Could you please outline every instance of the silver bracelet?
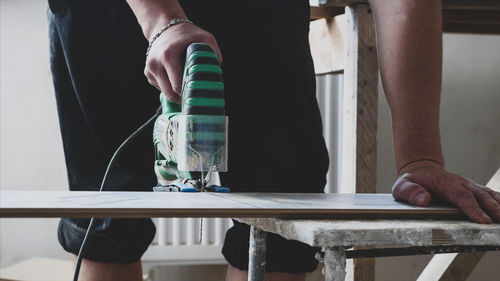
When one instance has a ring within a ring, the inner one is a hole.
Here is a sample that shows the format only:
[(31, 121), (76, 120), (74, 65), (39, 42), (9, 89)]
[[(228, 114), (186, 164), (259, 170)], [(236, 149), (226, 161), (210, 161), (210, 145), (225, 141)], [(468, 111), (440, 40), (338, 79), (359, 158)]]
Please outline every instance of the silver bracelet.
[(165, 26), (158, 31), (153, 37), (149, 43), (146, 53), (146, 59), (148, 56), (152, 45), (157, 38), (166, 30), (170, 27), (177, 24), (182, 23), (187, 23), (194, 24), (191, 20), (187, 19), (173, 19)]

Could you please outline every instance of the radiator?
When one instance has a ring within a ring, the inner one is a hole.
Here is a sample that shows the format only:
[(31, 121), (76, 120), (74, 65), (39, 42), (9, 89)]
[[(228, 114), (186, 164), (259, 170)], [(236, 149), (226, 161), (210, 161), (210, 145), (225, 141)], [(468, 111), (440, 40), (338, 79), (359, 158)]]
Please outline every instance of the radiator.
[(232, 226), (232, 222), (230, 219), (216, 218), (204, 218), (200, 234), (200, 218), (158, 218), (153, 220), (157, 228), (157, 232), (152, 244), (143, 257), (143, 262), (155, 263), (159, 263), (167, 265), (183, 265), (206, 264), (220, 264), (225, 263), (224, 259), (221, 254), (222, 247), (226, 230)]
[(327, 181), (324, 192), (329, 193), (333, 193), (338, 192), (339, 181), (341, 153), (341, 140), (339, 132), (341, 131), (342, 112), (341, 107), (342, 103), (343, 83), (343, 74), (325, 74), (323, 75), (316, 75), (316, 94), (323, 122), (323, 134), (329, 154), (330, 165), (327, 175)]
[[(216, 218), (203, 218), (203, 228), (200, 235), (200, 218), (160, 218), (154, 220), (157, 230), (153, 243), (143, 257), (143, 262), (151, 264), (174, 265), (217, 264), (225, 263), (221, 250), (226, 230), (232, 226), (232, 221), (228, 219)], [(324, 135), (330, 158), (330, 168), (327, 175), (327, 184), (324, 191), (329, 193), (338, 191), (338, 174), (339, 160), (340, 150), (339, 132), (341, 121), (340, 111), (342, 87), (342, 75), (327, 74), (317, 76), (316, 86), (318, 103), (322, 117)]]

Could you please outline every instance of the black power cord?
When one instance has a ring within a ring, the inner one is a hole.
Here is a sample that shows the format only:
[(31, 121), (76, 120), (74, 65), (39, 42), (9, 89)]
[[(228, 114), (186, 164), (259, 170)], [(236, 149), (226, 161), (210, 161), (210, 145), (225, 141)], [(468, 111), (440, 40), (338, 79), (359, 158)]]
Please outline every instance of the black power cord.
[[(149, 119), (128, 137), (116, 150), (108, 164), (107, 168), (103, 177), (100, 187), (99, 192), (103, 191), (106, 181), (108, 176), (115, 164), (117, 159), (121, 152), (131, 140), (135, 139), (142, 131), (162, 113), (161, 105), (157, 110), (154, 116)], [(73, 281), (77, 281), (78, 279), (80, 269), (84, 252), (88, 241), (89, 235), (94, 229), (94, 217), (92, 217), (90, 221), (85, 235), (78, 253)]]

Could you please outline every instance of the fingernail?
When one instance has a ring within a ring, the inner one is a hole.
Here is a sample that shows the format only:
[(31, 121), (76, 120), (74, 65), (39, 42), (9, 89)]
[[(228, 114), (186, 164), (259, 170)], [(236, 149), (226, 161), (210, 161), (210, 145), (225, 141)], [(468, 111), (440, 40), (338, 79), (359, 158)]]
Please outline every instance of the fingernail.
[(483, 213), (483, 214), (480, 216), (484, 219), (485, 223), (491, 224), (493, 222), (491, 218), (487, 215)]
[(418, 203), (422, 204), (426, 198), (425, 197), (425, 193), (420, 193), (422, 194), (417, 195), (416, 199)]
[(421, 192), (420, 194), (416, 195), (415, 199), (415, 203), (418, 205), (425, 205), (429, 202), (426, 201), (428, 200), (427, 195), (425, 192)]

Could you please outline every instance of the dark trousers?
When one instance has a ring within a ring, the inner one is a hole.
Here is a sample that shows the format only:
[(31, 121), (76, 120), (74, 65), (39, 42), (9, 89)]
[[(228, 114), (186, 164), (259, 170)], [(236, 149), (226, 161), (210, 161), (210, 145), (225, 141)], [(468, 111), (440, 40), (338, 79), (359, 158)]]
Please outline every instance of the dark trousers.
[[(215, 36), (222, 52), (227, 114), (229, 118), (229, 172), (221, 175), (223, 184), (235, 192), (322, 192), (328, 165), (327, 153), (322, 135), (321, 121), (315, 95), (314, 71), (308, 43), (309, 9), (307, 0), (216, 1), (186, 0), (180, 2), (190, 19)], [(135, 18), (124, 0), (49, 0), (49, 29), (51, 45), (51, 63), (69, 181), (71, 190), (97, 190), (111, 155), (121, 142), (154, 113), (158, 105), (158, 91), (148, 83), (143, 74), (147, 43)], [(139, 260), (154, 236), (155, 229), (150, 219), (100, 219), (88, 245), (85, 257), (94, 261), (127, 263)], [(151, 191), (156, 182), (153, 171), (154, 159), (151, 127), (130, 145), (120, 158), (104, 190)], [(313, 271), (317, 264), (313, 256), (316, 249), (271, 234), (268, 255), (268, 271), (291, 272)], [(230, 264), (244, 270), (248, 261), (248, 226), (237, 223), (227, 232), (223, 253)], [(59, 240), (67, 251), (77, 253), (89, 220), (64, 218), (60, 221)]]

